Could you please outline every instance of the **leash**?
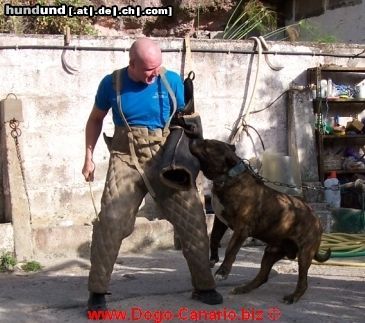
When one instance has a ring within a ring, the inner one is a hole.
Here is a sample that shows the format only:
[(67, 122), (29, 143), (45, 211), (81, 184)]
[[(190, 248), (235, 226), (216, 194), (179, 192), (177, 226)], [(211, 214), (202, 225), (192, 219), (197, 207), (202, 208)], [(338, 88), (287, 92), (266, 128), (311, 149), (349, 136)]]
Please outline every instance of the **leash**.
[(316, 186), (304, 185), (298, 186), (293, 184), (289, 184), (277, 181), (273, 181), (264, 177), (261, 175), (253, 168), (248, 159), (241, 159), (241, 161), (245, 164), (247, 168), (254, 177), (264, 183), (269, 183), (277, 186), (290, 188), (293, 189), (305, 189), (317, 191), (326, 190), (331, 190), (336, 191), (341, 188), (347, 188), (351, 186), (352, 187), (357, 184), (358, 185), (358, 181), (341, 185), (337, 185), (334, 187)]
[[(333, 233), (323, 233), (321, 238), (320, 251), (325, 251), (331, 248), (331, 257), (339, 258), (356, 257), (365, 256), (365, 233), (360, 233), (356, 234), (332, 232)], [(343, 188), (354, 188), (363, 191), (363, 199), (362, 216), (364, 216), (364, 203), (365, 181), (359, 179), (354, 182), (339, 185), (335, 188), (329, 187), (314, 187), (302, 185), (301, 188), (317, 190), (337, 190)], [(264, 183), (267, 182), (275, 185), (288, 187), (291, 188), (298, 188), (297, 186), (293, 185), (269, 180), (258, 174), (252, 167), (247, 159), (241, 159), (240, 163), (244, 163), (248, 171), (256, 178)], [(354, 262), (332, 261), (325, 263), (314, 261), (313, 263), (317, 265), (333, 265), (342, 266), (365, 267), (365, 263)]]
[(87, 182), (89, 183), (89, 189), (92, 202), (96, 217), (96, 220), (99, 220), (99, 214), (97, 210), (94, 196), (92, 188), (91, 181)]
[[(185, 49), (185, 54), (186, 62), (184, 65), (184, 69), (187, 71), (192, 71), (192, 60), (191, 53), (190, 36), (188, 35), (186, 35), (184, 39)], [(191, 72), (190, 72), (188, 76), (187, 76), (188, 78)], [(184, 72), (183, 74), (185, 74)]]

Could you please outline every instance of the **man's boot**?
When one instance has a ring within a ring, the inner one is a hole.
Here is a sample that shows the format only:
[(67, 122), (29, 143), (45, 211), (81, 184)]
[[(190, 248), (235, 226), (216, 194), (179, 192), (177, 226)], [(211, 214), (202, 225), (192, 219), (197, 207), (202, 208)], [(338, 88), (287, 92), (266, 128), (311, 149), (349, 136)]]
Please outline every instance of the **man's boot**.
[(94, 311), (103, 310), (107, 310), (106, 302), (104, 293), (96, 293), (90, 292), (89, 298), (88, 301), (88, 310)]
[(223, 296), (214, 289), (208, 290), (199, 290), (195, 289), (192, 294), (192, 298), (206, 304), (211, 305), (222, 304), (223, 302)]

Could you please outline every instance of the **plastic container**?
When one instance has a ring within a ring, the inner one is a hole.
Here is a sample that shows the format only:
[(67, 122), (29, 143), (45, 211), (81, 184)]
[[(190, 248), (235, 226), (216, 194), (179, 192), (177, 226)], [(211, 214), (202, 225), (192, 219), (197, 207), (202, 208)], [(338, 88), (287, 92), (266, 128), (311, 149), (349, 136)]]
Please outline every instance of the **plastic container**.
[(325, 190), (325, 200), (328, 205), (333, 208), (339, 208), (341, 203), (341, 194), (339, 184), (339, 180), (337, 179), (336, 172), (332, 171), (328, 177), (324, 182)]
[(358, 209), (346, 208), (338, 208), (331, 211), (334, 222), (332, 226), (331, 232), (355, 233), (360, 233), (364, 232), (365, 228), (365, 215), (363, 211)]
[(357, 92), (357, 98), (361, 99), (365, 99), (365, 79), (363, 80), (355, 86), (355, 88)]
[(298, 196), (302, 196), (301, 183), (300, 173), (299, 166), (292, 157), (281, 154), (274, 152), (266, 151), (263, 153), (261, 175), (265, 178), (271, 181), (279, 182), (285, 184), (294, 185), (297, 187), (293, 188), (281, 186), (270, 183), (264, 183), (268, 186), (275, 190), (291, 195)]
[(320, 92), (321, 98), (326, 98), (327, 96), (327, 81), (326, 79), (322, 79), (320, 82), (320, 87), (321, 91)]
[(333, 87), (332, 83), (332, 79), (329, 78), (327, 81), (327, 97), (332, 97), (332, 91)]

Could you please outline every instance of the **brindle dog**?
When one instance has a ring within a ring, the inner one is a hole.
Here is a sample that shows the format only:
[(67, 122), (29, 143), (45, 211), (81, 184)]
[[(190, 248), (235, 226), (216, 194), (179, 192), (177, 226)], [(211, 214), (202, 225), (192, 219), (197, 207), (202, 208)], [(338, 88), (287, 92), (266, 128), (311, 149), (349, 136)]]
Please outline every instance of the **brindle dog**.
[(325, 254), (318, 253), (321, 240), (322, 228), (319, 220), (313, 213), (310, 207), (298, 198), (278, 192), (264, 185), (252, 172), (235, 153), (235, 146), (216, 140), (205, 140), (197, 139), (192, 141), (190, 147), (191, 151), (200, 161), (201, 169), (206, 177), (213, 181), (212, 193), (213, 197), (213, 205), (216, 215), (211, 237), (211, 257), (212, 267), (218, 260), (218, 246), (221, 239), (228, 226), (234, 231), (225, 253), (225, 258), (215, 275), (216, 279), (226, 279), (231, 271), (232, 265), (240, 248), (247, 237), (257, 238), (267, 244), (261, 263), (261, 269), (255, 278), (247, 284), (241, 285), (232, 290), (233, 294), (246, 293), (258, 287), (267, 281), (271, 269), (274, 263), (286, 256), (290, 259), (298, 258), (299, 276), (295, 291), (291, 294), (284, 297), (284, 302), (290, 304), (299, 300), (307, 288), (307, 274), (313, 258), (317, 261), (323, 262), (329, 259), (331, 251), (327, 250)]

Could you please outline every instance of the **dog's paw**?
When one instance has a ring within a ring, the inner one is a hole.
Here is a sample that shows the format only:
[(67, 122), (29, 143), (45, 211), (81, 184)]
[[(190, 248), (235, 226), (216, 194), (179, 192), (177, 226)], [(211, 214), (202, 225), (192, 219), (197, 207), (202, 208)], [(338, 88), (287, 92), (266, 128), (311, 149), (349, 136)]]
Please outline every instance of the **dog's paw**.
[(215, 280), (218, 281), (226, 280), (228, 276), (229, 275), (224, 275), (217, 273), (214, 275)]
[(298, 300), (298, 298), (297, 300), (294, 294), (289, 294), (291, 295), (287, 295), (283, 297), (283, 302), (286, 304), (292, 304)]
[(230, 292), (230, 294), (242, 294), (250, 292), (253, 289), (246, 286), (240, 286), (233, 288)]
[(226, 280), (229, 274), (229, 270), (228, 272), (225, 268), (221, 266), (216, 272), (214, 278), (215, 276), (215, 280), (219, 281), (224, 280)]
[(209, 262), (210, 268), (214, 268), (215, 264), (219, 261), (217, 261), (213, 259), (212, 258)]

